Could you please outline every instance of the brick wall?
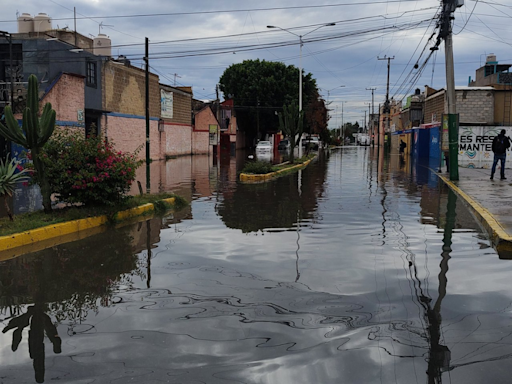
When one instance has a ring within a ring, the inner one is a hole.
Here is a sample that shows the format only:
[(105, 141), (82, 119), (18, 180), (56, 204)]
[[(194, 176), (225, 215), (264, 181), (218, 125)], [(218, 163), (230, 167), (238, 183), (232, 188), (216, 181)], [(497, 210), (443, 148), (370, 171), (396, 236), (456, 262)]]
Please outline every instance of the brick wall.
[[(120, 151), (133, 153), (138, 147), (142, 147), (138, 153), (138, 159), (145, 159), (146, 127), (145, 119), (104, 115), (101, 122), (103, 129), (103, 133), (107, 138), (115, 143), (115, 148)], [(165, 155), (161, 153), (161, 138), (162, 134), (158, 131), (158, 120), (150, 120), (150, 157), (154, 160), (162, 159)]]
[(169, 92), (173, 94), (173, 118), (162, 118), (166, 122), (170, 122), (174, 123), (192, 125), (192, 117), (191, 113), (192, 109), (192, 94), (168, 86), (160, 85), (164, 91)]
[[(111, 61), (106, 61), (103, 66), (103, 81), (102, 85), (103, 89), (103, 109), (108, 111), (140, 116), (145, 116), (145, 72), (137, 68), (117, 63), (115, 64)], [(160, 101), (159, 80), (158, 76), (154, 74), (150, 74), (149, 90), (150, 100), (150, 117), (160, 117)]]
[(205, 154), (210, 154), (212, 151), (212, 146), (209, 145), (209, 133), (202, 131), (193, 131), (192, 150), (192, 155)]
[(62, 75), (57, 82), (45, 96), (40, 103), (40, 112), (47, 102), (51, 103), (53, 108), (56, 112), (56, 120), (70, 122), (78, 122), (78, 110), (84, 111), (85, 100), (84, 83), (84, 77), (67, 74), (62, 74)]
[(166, 123), (164, 123), (163, 142), (165, 142), (165, 146), (162, 148), (164, 156), (173, 156), (188, 155), (192, 153), (192, 127), (189, 125), (181, 125)]
[(434, 122), (438, 122), (442, 121), (442, 116), (445, 110), (445, 93), (446, 92), (442, 91), (428, 97), (425, 102), (424, 117), (424, 123), (426, 124)]
[(213, 112), (210, 107), (205, 107), (207, 108), (204, 108), (195, 115), (195, 125), (194, 130), (199, 131), (208, 131), (210, 125), (217, 125), (218, 127), (218, 123), (216, 118)]
[(459, 113), (459, 123), (477, 123), (492, 124), (494, 121), (494, 94), (492, 90), (456, 90), (456, 103), (457, 113)]

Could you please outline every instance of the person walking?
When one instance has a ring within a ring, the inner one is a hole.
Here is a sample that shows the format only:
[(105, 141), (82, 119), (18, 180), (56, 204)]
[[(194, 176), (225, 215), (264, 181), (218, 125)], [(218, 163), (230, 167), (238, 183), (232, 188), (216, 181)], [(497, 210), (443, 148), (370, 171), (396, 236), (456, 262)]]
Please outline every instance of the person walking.
[(496, 171), (496, 166), (499, 160), (501, 161), (500, 180), (506, 180), (505, 174), (505, 170), (506, 152), (510, 145), (510, 138), (505, 136), (506, 130), (502, 129), (499, 135), (494, 138), (492, 144), (492, 150), (494, 153), (494, 159), (491, 171), (490, 179), (493, 180), (495, 171)]

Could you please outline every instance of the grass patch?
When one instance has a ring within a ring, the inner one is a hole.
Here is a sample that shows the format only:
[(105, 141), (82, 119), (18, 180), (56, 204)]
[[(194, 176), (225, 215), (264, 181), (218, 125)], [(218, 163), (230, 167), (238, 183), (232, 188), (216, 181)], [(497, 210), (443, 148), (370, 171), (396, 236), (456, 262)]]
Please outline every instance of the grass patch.
[[(17, 215), (12, 223), (8, 217), (0, 218), (0, 236), (4, 236), (22, 232), (46, 226), (75, 220), (106, 215), (112, 223), (116, 221), (112, 219), (116, 213), (125, 210), (149, 203), (154, 204), (156, 214), (163, 214), (170, 209), (180, 210), (189, 204), (182, 197), (169, 193), (160, 193), (162, 194), (134, 196), (121, 203), (111, 206), (72, 206), (59, 209), (54, 209), (52, 213), (46, 215), (43, 211), (39, 211)], [(175, 197), (175, 202), (173, 206), (161, 200)]]
[(281, 164), (277, 165), (273, 165), (267, 162), (261, 161), (256, 161), (248, 162), (240, 173), (249, 174), (266, 174), (293, 167), (297, 165), (302, 164), (307, 161), (312, 159), (316, 156), (313, 152), (300, 158), (295, 158), (293, 163), (288, 162)]

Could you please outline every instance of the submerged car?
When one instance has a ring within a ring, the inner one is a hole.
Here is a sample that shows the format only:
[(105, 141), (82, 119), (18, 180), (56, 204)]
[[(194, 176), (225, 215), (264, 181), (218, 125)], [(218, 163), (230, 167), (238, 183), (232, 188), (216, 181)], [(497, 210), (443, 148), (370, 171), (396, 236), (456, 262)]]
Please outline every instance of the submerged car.
[(278, 145), (278, 150), (286, 150), (290, 149), (291, 145), (290, 141), (288, 139), (284, 139), (280, 141)]
[(259, 141), (257, 144), (256, 148), (256, 152), (258, 153), (267, 152), (271, 152), (272, 150), (272, 144), (269, 142), (271, 141)]

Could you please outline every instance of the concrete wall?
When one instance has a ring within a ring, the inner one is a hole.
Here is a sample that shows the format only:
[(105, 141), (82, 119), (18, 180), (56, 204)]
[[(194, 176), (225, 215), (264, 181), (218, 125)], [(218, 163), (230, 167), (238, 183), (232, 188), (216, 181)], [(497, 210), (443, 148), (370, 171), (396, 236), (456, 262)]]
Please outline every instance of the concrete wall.
[(456, 103), (457, 113), (459, 113), (459, 123), (461, 124), (465, 123), (492, 124), (494, 123), (494, 91), (491, 89), (483, 90), (479, 89), (473, 90), (469, 87), (467, 89), (461, 90), (456, 90)]
[[(491, 88), (487, 89), (475, 88), (468, 87), (456, 90), (456, 106), (459, 117), (459, 123), (465, 123), (494, 124), (494, 92)], [(443, 113), (447, 113), (448, 107), (445, 97), (446, 93), (442, 90), (426, 98), (425, 107), (424, 123), (441, 122)]]

